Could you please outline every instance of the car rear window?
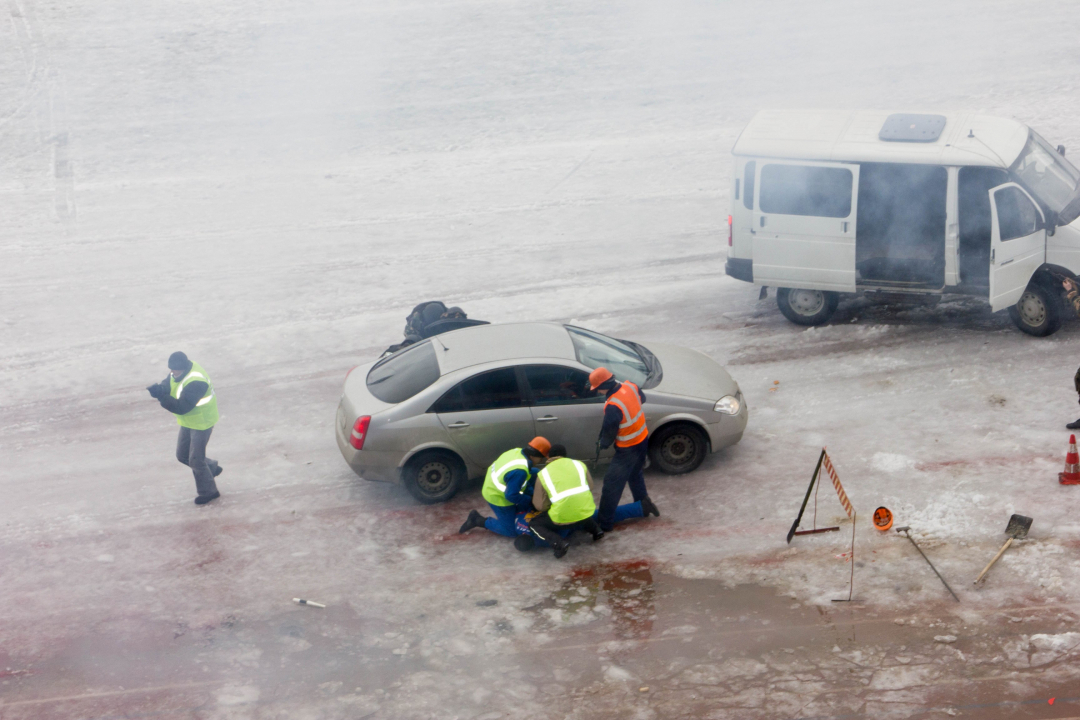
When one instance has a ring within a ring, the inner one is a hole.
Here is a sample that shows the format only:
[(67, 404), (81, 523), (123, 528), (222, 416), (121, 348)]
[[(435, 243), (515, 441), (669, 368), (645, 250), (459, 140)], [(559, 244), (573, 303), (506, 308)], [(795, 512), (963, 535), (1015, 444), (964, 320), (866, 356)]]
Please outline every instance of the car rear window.
[(426, 341), (398, 352), (375, 365), (369, 372), (366, 380), (368, 391), (379, 400), (389, 403), (400, 403), (414, 396), (434, 383), (440, 376), (437, 358), (430, 341)]

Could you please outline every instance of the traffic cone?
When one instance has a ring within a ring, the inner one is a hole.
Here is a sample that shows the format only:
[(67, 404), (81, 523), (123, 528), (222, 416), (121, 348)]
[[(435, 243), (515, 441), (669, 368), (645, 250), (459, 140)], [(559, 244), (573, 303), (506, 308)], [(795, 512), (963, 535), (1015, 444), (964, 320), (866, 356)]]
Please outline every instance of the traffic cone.
[(1059, 483), (1065, 485), (1080, 485), (1080, 454), (1078, 454), (1075, 435), (1070, 435), (1070, 443), (1066, 458), (1064, 472), (1059, 473)]

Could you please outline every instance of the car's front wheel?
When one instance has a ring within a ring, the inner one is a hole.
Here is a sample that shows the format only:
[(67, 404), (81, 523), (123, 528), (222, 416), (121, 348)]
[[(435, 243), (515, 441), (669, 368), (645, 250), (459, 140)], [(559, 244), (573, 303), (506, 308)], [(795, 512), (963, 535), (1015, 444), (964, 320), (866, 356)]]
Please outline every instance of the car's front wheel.
[(666, 474), (682, 474), (691, 472), (701, 465), (708, 451), (708, 439), (704, 431), (691, 423), (677, 423), (663, 426), (650, 438), (649, 455), (651, 463)]
[(1028, 334), (1039, 337), (1050, 335), (1060, 328), (1062, 321), (1061, 303), (1055, 295), (1048, 289), (1044, 285), (1032, 282), (1027, 288), (1016, 305), (1009, 308), (1009, 314), (1017, 328)]
[(836, 310), (839, 302), (839, 295), (834, 292), (815, 290), (784, 288), (780, 288), (777, 293), (777, 304), (783, 315), (789, 320), (794, 323), (806, 326), (814, 326), (824, 324)]
[(453, 453), (442, 449), (422, 452), (411, 458), (402, 469), (402, 480), (407, 490), (421, 503), (430, 504), (445, 502), (454, 496), (466, 479), (467, 470), (463, 462)]

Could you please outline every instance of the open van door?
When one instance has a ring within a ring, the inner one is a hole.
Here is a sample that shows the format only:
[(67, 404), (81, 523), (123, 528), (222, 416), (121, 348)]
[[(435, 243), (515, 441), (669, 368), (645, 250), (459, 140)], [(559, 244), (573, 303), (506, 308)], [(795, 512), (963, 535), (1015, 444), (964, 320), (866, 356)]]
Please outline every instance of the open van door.
[(846, 292), (856, 292), (856, 219), (859, 164), (788, 161), (759, 161), (751, 231), (753, 239), (753, 278), (755, 283), (779, 287)]
[(1023, 294), (1033, 273), (1045, 262), (1046, 248), (1046, 222), (1041, 210), (1028, 193), (1016, 183), (1007, 183), (989, 190), (992, 222), (989, 279), (989, 297), (992, 310), (998, 311), (1016, 304)]

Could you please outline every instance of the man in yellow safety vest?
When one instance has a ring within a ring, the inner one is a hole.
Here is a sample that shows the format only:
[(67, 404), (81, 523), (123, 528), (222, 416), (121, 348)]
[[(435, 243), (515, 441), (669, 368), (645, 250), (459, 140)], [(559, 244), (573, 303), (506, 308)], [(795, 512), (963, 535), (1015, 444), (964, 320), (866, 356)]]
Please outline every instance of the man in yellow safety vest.
[(459, 535), (477, 527), (484, 527), (492, 532), (509, 537), (517, 537), (516, 516), (531, 509), (532, 495), (532, 484), (540, 467), (546, 458), (551, 444), (545, 437), (537, 436), (524, 447), (511, 449), (500, 455), (488, 469), (481, 493), (495, 514), (495, 518), (485, 517), (473, 508), (459, 530)]
[(556, 558), (562, 558), (566, 553), (570, 544), (565, 537), (577, 529), (591, 533), (594, 542), (599, 540), (605, 535), (596, 521), (596, 506), (589, 483), (590, 475), (585, 463), (566, 457), (566, 447), (556, 444), (551, 446), (547, 464), (539, 473), (535, 486), (533, 500), (534, 507), (541, 512), (529, 522), (530, 532), (552, 547)]
[(219, 418), (216, 397), (212, 383), (205, 370), (199, 365), (189, 360), (184, 352), (173, 352), (168, 361), (169, 375), (160, 383), (152, 385), (147, 388), (151, 396), (159, 401), (162, 407), (174, 414), (180, 427), (177, 444), (176, 455), (178, 461), (190, 467), (193, 473), (198, 493), (194, 501), (199, 506), (221, 497), (214, 478), (222, 472), (222, 467), (215, 461), (206, 457), (206, 447), (213, 428)]

